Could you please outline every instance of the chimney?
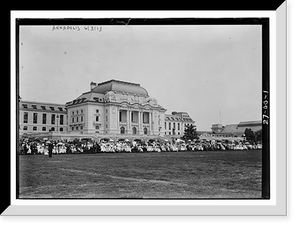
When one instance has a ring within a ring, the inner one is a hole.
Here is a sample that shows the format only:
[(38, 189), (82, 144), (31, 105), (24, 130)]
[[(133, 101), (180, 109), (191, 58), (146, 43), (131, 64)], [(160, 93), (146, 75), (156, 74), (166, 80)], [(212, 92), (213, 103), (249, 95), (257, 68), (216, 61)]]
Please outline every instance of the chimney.
[(91, 82), (90, 85), (90, 89), (91, 91), (98, 85), (94, 82)]

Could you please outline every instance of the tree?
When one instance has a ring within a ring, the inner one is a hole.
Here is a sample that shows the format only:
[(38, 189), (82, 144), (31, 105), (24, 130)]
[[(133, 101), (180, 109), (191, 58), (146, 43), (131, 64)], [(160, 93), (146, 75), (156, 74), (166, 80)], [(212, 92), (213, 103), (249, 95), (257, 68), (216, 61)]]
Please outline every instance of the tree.
[(255, 139), (255, 135), (253, 131), (251, 130), (253, 129), (247, 128), (246, 128), (244, 133), (245, 135), (246, 140), (249, 141), (254, 141)]
[(198, 135), (196, 131), (196, 126), (192, 124), (188, 125), (187, 125), (184, 131), (184, 135), (183, 135), (182, 139), (186, 141), (190, 140), (193, 141), (195, 139), (199, 140), (197, 139), (199, 139)]
[(257, 142), (261, 142), (262, 140), (262, 129), (259, 130), (254, 133), (255, 135), (255, 141)]

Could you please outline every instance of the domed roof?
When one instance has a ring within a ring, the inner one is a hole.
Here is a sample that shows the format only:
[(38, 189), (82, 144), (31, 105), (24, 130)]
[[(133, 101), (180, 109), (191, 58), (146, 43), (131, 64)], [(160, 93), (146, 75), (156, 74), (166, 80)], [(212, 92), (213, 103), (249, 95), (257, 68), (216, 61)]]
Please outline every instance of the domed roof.
[(115, 80), (112, 80), (101, 83), (100, 83), (95, 87), (92, 90), (92, 92), (97, 93), (105, 94), (106, 92), (111, 91), (123, 92), (132, 94), (136, 94), (143, 95), (148, 97), (149, 96), (147, 90), (142, 87), (138, 84), (122, 81)]

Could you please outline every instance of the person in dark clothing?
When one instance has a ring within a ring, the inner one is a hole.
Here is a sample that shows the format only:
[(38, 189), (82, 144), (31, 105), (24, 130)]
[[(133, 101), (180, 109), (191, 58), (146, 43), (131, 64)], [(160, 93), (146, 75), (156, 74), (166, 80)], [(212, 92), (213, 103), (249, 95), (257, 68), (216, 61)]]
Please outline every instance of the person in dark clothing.
[(52, 156), (53, 144), (50, 142), (48, 146), (49, 155), (50, 159)]

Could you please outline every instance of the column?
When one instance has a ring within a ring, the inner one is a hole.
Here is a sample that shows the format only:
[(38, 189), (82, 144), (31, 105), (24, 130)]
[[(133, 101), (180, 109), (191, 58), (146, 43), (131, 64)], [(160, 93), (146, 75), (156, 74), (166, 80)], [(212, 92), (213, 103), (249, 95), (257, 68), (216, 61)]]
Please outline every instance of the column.
[(129, 132), (127, 133), (132, 134), (131, 118), (132, 112), (133, 111), (129, 110), (129, 114), (128, 121), (129, 119), (128, 126), (128, 130)]
[(127, 134), (129, 134), (129, 122), (130, 118), (129, 117), (130, 111), (129, 110), (125, 110), (127, 111), (126, 114), (127, 118), (126, 116), (126, 123), (127, 129), (126, 127), (127, 131), (124, 132)]
[(149, 135), (152, 135), (151, 130), (152, 132), (152, 112), (149, 112)]
[(120, 133), (120, 129), (119, 124), (120, 116), (119, 118), (120, 114), (120, 111), (118, 106), (116, 110), (117, 114), (117, 126), (116, 124), (117, 128), (117, 133)]
[(142, 117), (143, 113), (141, 110), (139, 113), (139, 134), (143, 134), (142, 129)]

